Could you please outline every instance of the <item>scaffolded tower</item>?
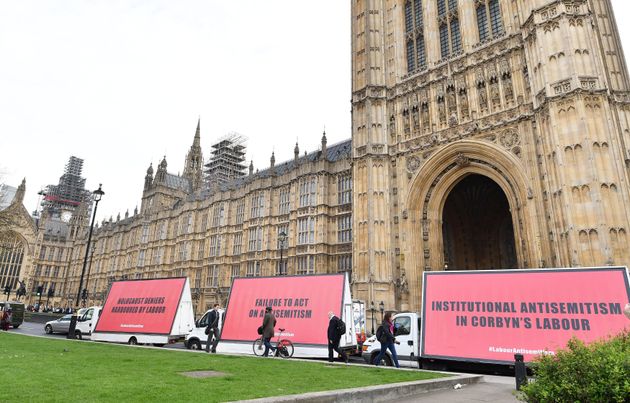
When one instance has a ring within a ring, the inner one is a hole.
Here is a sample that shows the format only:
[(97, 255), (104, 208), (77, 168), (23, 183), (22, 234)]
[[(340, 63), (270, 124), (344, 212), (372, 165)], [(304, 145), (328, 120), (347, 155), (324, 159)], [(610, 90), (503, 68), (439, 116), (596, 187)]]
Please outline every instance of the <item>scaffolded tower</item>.
[(75, 209), (82, 201), (89, 200), (90, 192), (84, 188), (86, 179), (81, 177), (83, 164), (83, 159), (71, 156), (68, 162), (65, 166), (64, 173), (60, 178), (58, 185), (47, 185), (46, 194), (44, 201), (44, 207), (53, 210), (68, 208)]
[(217, 141), (212, 147), (210, 162), (205, 165), (205, 179), (210, 189), (214, 189), (234, 179), (245, 176), (246, 172), (245, 157), (246, 144), (247, 138), (239, 133), (231, 132)]

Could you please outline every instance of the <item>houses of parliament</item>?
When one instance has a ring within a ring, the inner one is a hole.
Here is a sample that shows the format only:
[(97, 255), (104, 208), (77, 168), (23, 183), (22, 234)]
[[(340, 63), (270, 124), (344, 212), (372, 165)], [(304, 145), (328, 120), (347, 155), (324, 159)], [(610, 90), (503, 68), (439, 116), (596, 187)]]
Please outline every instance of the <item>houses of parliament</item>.
[[(352, 130), (347, 141), (329, 146), (324, 133), (318, 151), (301, 155), (297, 143), (293, 160), (276, 164), (272, 155), (268, 168), (256, 171), (243, 165), (238, 143), (227, 144), (231, 169), (223, 170), (221, 145), (213, 146), (211, 162), (204, 165), (198, 125), (181, 177), (168, 172), (167, 158), (147, 170), (140, 209), (135, 214), (102, 222), (95, 231), (88, 295), (97, 302), (113, 279), (188, 276), (199, 313), (215, 301), (224, 304), (234, 277), (349, 272), (353, 298), (386, 305), (386, 309), (420, 310), (423, 271), (607, 266), (629, 264), (628, 233), (630, 229), (630, 104), (628, 72), (610, 0), (351, 0)], [(76, 293), (86, 245), (87, 203), (80, 204), (73, 233), (59, 299)], [(34, 251), (21, 267), (33, 286), (53, 278), (42, 278), (40, 253)]]

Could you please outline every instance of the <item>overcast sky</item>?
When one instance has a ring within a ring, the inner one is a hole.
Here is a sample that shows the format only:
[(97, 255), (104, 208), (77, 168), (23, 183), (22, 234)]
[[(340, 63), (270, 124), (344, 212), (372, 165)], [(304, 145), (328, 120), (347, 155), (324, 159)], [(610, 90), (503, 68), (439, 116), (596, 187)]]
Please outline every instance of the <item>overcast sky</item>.
[[(204, 158), (209, 158), (211, 142), (233, 130), (249, 137), (247, 159), (253, 159), (255, 168), (266, 168), (273, 150), (278, 162), (292, 158), (296, 139), (302, 152), (317, 149), (325, 125), (329, 145), (351, 137), (350, 1), (340, 0), (291, 0), (65, 1), (0, 0), (0, 181), (16, 187), (24, 176), (27, 180), (26, 209), (35, 210), (38, 189), (57, 182), (70, 155), (85, 159), (83, 174), (91, 191), (101, 183), (106, 194), (99, 206), (98, 219), (133, 209), (140, 202), (145, 172), (151, 161), (155, 165), (166, 154), (169, 172), (182, 172), (186, 153), (192, 142), (199, 115), (201, 119), (201, 138)], [(630, 11), (629, 0), (612, 0), (618, 22)], [(630, 26), (619, 26), (626, 55), (630, 54)]]

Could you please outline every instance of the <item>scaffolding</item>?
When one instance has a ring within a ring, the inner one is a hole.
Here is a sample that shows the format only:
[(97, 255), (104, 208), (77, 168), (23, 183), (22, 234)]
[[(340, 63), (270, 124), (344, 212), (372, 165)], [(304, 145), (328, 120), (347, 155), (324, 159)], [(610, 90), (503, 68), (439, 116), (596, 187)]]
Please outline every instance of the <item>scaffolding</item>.
[(69, 207), (74, 209), (84, 201), (89, 200), (90, 192), (85, 189), (85, 183), (86, 179), (81, 177), (83, 165), (83, 159), (71, 156), (65, 166), (64, 173), (60, 178), (58, 185), (48, 185), (46, 189), (46, 194), (44, 200), (44, 207), (52, 210), (56, 210)]
[(212, 145), (211, 157), (209, 162), (205, 165), (204, 176), (209, 188), (214, 189), (246, 174), (245, 155), (247, 137), (235, 132), (231, 132), (219, 139), (216, 143)]

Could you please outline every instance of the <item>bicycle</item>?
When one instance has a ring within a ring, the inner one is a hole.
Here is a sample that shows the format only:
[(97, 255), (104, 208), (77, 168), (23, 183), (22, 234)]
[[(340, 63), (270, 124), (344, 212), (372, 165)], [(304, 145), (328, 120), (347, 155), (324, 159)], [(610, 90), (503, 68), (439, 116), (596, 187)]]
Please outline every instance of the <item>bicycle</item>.
[[(274, 356), (284, 358), (291, 358), (294, 352), (294, 348), (293, 343), (289, 340), (280, 338), (282, 334), (286, 329), (280, 328), (279, 329), (278, 339), (275, 346), (275, 351)], [(261, 356), (264, 352), (265, 347), (264, 345), (262, 336), (254, 341), (252, 346), (254, 354), (257, 356)]]

